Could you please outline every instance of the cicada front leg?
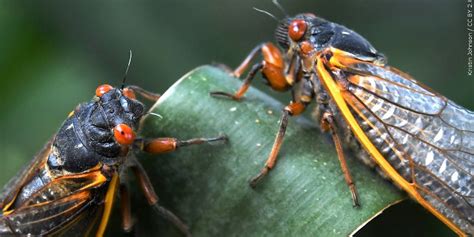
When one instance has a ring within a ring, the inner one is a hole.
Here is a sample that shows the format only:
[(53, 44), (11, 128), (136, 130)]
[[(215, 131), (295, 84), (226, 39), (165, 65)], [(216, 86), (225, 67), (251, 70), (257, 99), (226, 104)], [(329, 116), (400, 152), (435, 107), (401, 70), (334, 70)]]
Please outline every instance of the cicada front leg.
[[(186, 236), (191, 236), (189, 229), (185, 223), (176, 215), (172, 212), (159, 204), (159, 199), (146, 172), (139, 162), (132, 155), (128, 162), (129, 162), (128, 166), (132, 171), (148, 203), (157, 213), (168, 221), (172, 223)], [(171, 152), (181, 147), (192, 145), (205, 144), (209, 144), (217, 142), (223, 142), (227, 141), (227, 136), (219, 136), (212, 138), (197, 138), (186, 140), (181, 140), (174, 138), (146, 138), (148, 139), (139, 138), (134, 141), (134, 146), (145, 152), (152, 154), (159, 154)], [(122, 216), (122, 227), (127, 232), (131, 232), (133, 229), (133, 225), (130, 208), (129, 193), (126, 185), (121, 183), (120, 187)], [(120, 175), (122, 176), (126, 175), (126, 171)]]
[[(300, 74), (299, 61), (294, 58), (290, 59), (289, 65), (286, 64), (285, 57), (279, 49), (271, 43), (263, 43), (254, 48), (238, 67), (233, 72), (234, 77), (239, 77), (250, 67), (251, 67), (241, 87), (235, 93), (221, 92), (219, 91), (210, 93), (211, 96), (216, 96), (229, 98), (238, 101), (243, 97), (257, 73), (261, 72), (268, 85), (273, 89), (277, 91), (287, 91), (291, 88), (294, 96), (293, 86), (299, 79)], [(303, 83), (303, 91), (300, 99), (293, 96), (293, 100), (284, 108), (281, 116), (279, 130), (277, 134), (271, 151), (265, 165), (257, 176), (253, 177), (250, 181), (250, 186), (255, 187), (260, 180), (275, 166), (278, 154), (285, 134), (289, 116), (297, 116), (304, 112), (313, 97), (314, 93), (309, 74)], [(260, 52), (262, 56), (262, 61), (252, 64), (252, 62)]]
[(135, 145), (139, 147), (143, 151), (152, 154), (159, 154), (171, 152), (181, 147), (192, 145), (205, 144), (211, 144), (217, 142), (223, 142), (227, 141), (227, 137), (223, 135), (211, 138), (195, 138), (187, 140), (180, 140), (176, 138), (169, 137), (163, 138), (158, 138), (136, 139)]
[[(287, 69), (283, 54), (277, 47), (271, 43), (263, 43), (254, 48), (241, 64), (240, 66), (233, 71), (233, 75), (239, 78), (251, 65), (251, 68), (246, 76), (242, 85), (235, 93), (222, 92), (220, 91), (211, 92), (209, 95), (229, 98), (235, 100), (239, 100), (244, 96), (256, 74), (260, 71), (272, 89), (279, 91), (285, 91), (291, 88), (295, 79), (295, 70), (291, 66)], [(263, 60), (252, 65), (251, 64), (258, 54), (261, 53)]]
[(134, 99), (136, 99), (136, 94), (138, 94), (144, 98), (149, 100), (152, 102), (156, 102), (161, 96), (160, 94), (154, 93), (146, 90), (140, 87), (132, 85), (129, 85), (123, 89), (123, 94), (128, 97)]

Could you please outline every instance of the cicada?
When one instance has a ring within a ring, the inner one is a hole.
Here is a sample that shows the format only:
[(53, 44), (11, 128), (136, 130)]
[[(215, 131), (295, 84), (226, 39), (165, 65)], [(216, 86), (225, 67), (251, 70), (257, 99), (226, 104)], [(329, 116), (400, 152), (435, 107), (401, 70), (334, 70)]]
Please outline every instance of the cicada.
[(103, 236), (109, 218), (116, 193), (120, 193), (122, 228), (126, 231), (131, 231), (133, 226), (129, 193), (124, 176), (131, 169), (149, 205), (162, 216), (174, 224), (186, 235), (190, 235), (188, 228), (174, 213), (159, 205), (158, 197), (147, 175), (135, 156), (136, 151), (142, 151), (153, 154), (158, 154), (173, 151), (181, 147), (196, 144), (208, 143), (225, 140), (225, 135), (212, 138), (198, 138), (187, 140), (179, 140), (175, 138), (141, 138), (136, 135), (141, 120), (147, 113), (144, 106), (135, 96), (138, 95), (155, 102), (160, 96), (136, 86), (116, 88), (106, 84), (98, 87), (92, 100), (77, 106), (69, 115), (56, 134), (25, 168), (6, 184), (0, 195), (1, 212), (0, 217), (0, 236)]
[[(246, 59), (232, 73), (238, 78), (251, 66), (241, 88), (234, 94), (223, 92), (211, 92), (211, 95), (239, 100), (243, 97), (255, 75), (260, 71), (268, 85), (276, 91), (292, 91), (292, 101), (283, 109), (279, 130), (264, 168), (250, 182), (252, 187), (274, 167), (286, 129), (289, 116), (299, 116), (314, 99), (316, 103), (314, 117), (324, 132), (329, 132), (335, 145), (345, 179), (350, 189), (354, 206), (359, 205), (357, 191), (347, 166), (343, 152), (344, 145), (355, 151), (356, 156), (369, 165), (375, 167), (459, 235), (474, 235), (474, 113), (460, 106), (395, 68), (388, 66), (386, 57), (378, 51), (362, 36), (344, 26), (329, 21), (310, 13), (285, 18), (279, 21), (275, 34), (277, 42), (284, 52), (271, 43), (263, 43), (254, 48)], [(261, 53), (263, 61), (251, 63)]]

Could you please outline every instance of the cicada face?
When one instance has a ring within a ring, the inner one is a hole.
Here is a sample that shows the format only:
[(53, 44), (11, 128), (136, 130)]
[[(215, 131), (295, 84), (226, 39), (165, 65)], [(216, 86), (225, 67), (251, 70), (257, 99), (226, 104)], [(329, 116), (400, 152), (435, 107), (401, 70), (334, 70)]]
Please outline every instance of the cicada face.
[(329, 48), (336, 48), (348, 53), (355, 55), (359, 58), (369, 61), (376, 61), (382, 63), (385, 61), (384, 56), (380, 53), (362, 36), (346, 27), (329, 21), (310, 13), (304, 13), (281, 20), (275, 32), (275, 37), (280, 46), (285, 49), (289, 50), (288, 54), (297, 54), (299, 57), (306, 58), (310, 57), (314, 62), (314, 56)]
[(108, 85), (102, 85), (97, 88), (95, 98), (89, 102), (79, 105), (68, 118), (64, 123), (57, 135), (54, 143), (55, 151), (48, 161), (51, 168), (56, 169), (64, 169), (70, 172), (80, 172), (92, 168), (100, 162), (111, 165), (121, 162), (120, 158), (124, 157), (128, 151), (128, 146), (134, 142), (135, 134), (139, 121), (144, 113), (144, 107), (142, 103), (135, 99), (133, 94), (125, 90), (114, 88)]
[(117, 136), (117, 133), (125, 129), (135, 131), (137, 130), (139, 122), (144, 113), (144, 105), (132, 96), (128, 96), (121, 89), (113, 88), (105, 93), (96, 95), (95, 99), (89, 104), (90, 109), (83, 112), (80, 116), (84, 117), (80, 119), (88, 126), (84, 126), (84, 133), (95, 142), (93, 148), (97, 150), (103, 155), (110, 157), (117, 155), (120, 145), (129, 145), (134, 140), (126, 141)]

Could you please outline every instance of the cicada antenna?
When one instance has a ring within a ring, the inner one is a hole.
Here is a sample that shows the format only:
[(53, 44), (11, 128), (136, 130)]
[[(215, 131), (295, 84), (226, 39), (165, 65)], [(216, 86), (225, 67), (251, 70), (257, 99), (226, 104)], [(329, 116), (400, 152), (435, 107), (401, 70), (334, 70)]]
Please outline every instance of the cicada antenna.
[(279, 0), (272, 0), (272, 2), (276, 7), (280, 9), (280, 10), (284, 15), (285, 17), (289, 17), (288, 13), (286, 11), (278, 1)]
[(126, 81), (129, 70), (131, 64), (133, 53), (132, 55), (132, 50), (129, 50), (129, 58), (128, 63), (126, 69), (126, 70), (123, 77), (121, 89), (123, 90), (125, 86), (125, 81)]
[(269, 16), (274, 19), (274, 20), (278, 22), (279, 21), (274, 15), (267, 11), (254, 7), (252, 8), (257, 11), (265, 14)]

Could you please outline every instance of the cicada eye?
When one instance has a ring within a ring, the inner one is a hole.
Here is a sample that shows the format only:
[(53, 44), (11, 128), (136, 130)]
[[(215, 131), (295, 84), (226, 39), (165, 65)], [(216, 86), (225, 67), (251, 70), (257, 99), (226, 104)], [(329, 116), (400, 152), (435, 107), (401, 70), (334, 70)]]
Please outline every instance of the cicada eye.
[(307, 23), (302, 19), (297, 19), (292, 21), (288, 27), (288, 34), (290, 38), (294, 41), (298, 41), (302, 38), (306, 31), (307, 27)]
[(100, 97), (108, 92), (114, 88), (112, 86), (107, 84), (104, 84), (97, 87), (96, 92), (96, 96), (99, 97)]
[(114, 136), (117, 142), (122, 145), (131, 145), (134, 141), (136, 136), (132, 128), (125, 124), (119, 124), (113, 129), (114, 133)]

